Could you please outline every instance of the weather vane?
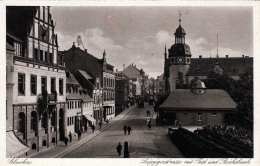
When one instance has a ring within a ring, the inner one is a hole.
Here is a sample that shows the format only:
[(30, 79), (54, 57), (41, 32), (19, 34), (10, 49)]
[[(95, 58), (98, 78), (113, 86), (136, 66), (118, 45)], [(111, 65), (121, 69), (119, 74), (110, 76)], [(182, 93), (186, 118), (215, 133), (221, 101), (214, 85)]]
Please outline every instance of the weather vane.
[(179, 23), (181, 26), (181, 18), (182, 14), (180, 10), (179, 12)]

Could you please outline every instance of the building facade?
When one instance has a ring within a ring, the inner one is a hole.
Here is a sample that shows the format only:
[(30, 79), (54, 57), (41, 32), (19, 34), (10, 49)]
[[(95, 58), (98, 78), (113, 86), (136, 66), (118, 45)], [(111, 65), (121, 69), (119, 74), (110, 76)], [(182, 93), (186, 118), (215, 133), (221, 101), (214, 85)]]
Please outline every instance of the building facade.
[(82, 50), (80, 47), (76, 47), (74, 43), (70, 49), (59, 53), (64, 56), (64, 58), (66, 63), (66, 67), (73, 73), (81, 85), (87, 90), (90, 97), (93, 97), (94, 103), (94, 117), (97, 123), (111, 119), (115, 116), (115, 78), (113, 70), (113, 66), (107, 63), (105, 50), (101, 59), (99, 59), (92, 55), (86, 50)]
[(88, 126), (96, 123), (95, 122), (93, 115), (93, 99), (87, 94), (87, 90), (83, 88), (80, 84), (76, 79), (72, 73), (68, 72), (66, 74), (66, 104), (66, 112), (65, 114), (67, 127), (66, 128), (66, 135), (68, 136), (70, 133), (74, 135), (80, 133), (87, 131)]
[(128, 102), (129, 97), (128, 93), (129, 83), (128, 78), (121, 72), (116, 72), (115, 75), (116, 75), (115, 78), (115, 114), (117, 115), (123, 111), (124, 109), (128, 107)]
[(200, 79), (194, 80), (190, 89), (176, 89), (173, 94), (171, 92), (167, 99), (160, 105), (159, 110), (160, 108), (159, 115), (160, 119), (166, 123), (175, 125), (180, 126), (206, 126), (225, 125), (225, 114), (233, 112), (236, 108), (236, 104), (233, 100), (228, 93), (223, 90), (219, 89), (206, 89), (205, 85)]
[(109, 64), (107, 64), (106, 55), (105, 49), (103, 53), (103, 58), (101, 61), (101, 65), (103, 66), (102, 77), (103, 98), (103, 119), (104, 121), (112, 119), (114, 116), (115, 118), (115, 75), (113, 70), (113, 66)]
[(15, 53), (13, 61), (13, 71), (11, 75), (13, 82), (13, 89), (12, 110), (6, 110), (13, 112), (13, 129), (16, 136), (25, 144), (34, 150), (38, 150), (56, 145), (58, 140), (63, 140), (65, 132), (65, 120), (64, 116), (65, 106), (65, 86), (66, 82), (65, 67), (62, 57), (58, 56), (58, 47), (57, 36), (54, 31), (55, 27), (50, 11), (50, 7), (42, 6), (40, 7), (7, 7), (7, 42), (14, 47), (14, 51)]

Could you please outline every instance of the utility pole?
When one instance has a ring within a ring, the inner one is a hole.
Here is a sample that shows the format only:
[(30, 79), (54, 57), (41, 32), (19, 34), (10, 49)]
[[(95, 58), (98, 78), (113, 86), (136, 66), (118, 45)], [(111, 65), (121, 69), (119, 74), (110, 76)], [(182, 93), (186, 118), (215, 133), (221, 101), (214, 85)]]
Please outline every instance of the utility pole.
[(219, 45), (218, 32), (217, 34), (217, 53), (216, 57), (219, 58), (219, 53), (218, 49)]

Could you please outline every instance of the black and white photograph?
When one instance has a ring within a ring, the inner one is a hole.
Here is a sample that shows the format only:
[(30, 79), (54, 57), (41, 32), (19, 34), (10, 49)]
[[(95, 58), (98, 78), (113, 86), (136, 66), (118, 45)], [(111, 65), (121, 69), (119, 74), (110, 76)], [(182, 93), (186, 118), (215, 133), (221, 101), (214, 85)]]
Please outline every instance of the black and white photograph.
[(5, 5), (5, 38), (6, 97), (5, 101), (6, 107), (5, 115), (6, 123), (6, 158), (23, 158), (27, 159), (40, 158), (93, 158), (97, 159), (108, 158), (179, 158), (242, 158), (251, 159), (255, 158), (255, 117), (257, 113), (254, 104), (255, 75), (254, 70), (255, 64), (254, 41), (254, 6), (249, 6), (153, 6), (120, 6), (116, 5), (100, 6), (79, 5), (75, 6), (61, 5)]

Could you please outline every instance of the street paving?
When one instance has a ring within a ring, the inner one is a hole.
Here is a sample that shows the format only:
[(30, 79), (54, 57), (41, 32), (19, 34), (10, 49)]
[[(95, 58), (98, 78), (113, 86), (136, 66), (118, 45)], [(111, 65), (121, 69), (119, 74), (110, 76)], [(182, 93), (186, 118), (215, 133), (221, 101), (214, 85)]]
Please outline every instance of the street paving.
[[(102, 132), (87, 142), (82, 144), (81, 146), (67, 153), (60, 157), (71, 158), (119, 158), (118, 154), (117, 156), (116, 147), (120, 141), (123, 146), (124, 141), (128, 141), (129, 147), (130, 157), (133, 158), (156, 157), (165, 158), (178, 158), (183, 156), (176, 146), (172, 143), (167, 134), (167, 127), (163, 127), (155, 126), (155, 120), (152, 121), (152, 128), (150, 129), (147, 127), (145, 119), (146, 115), (146, 110), (152, 110), (152, 107), (145, 105), (145, 108), (135, 108), (128, 112), (125, 116), (118, 120), (114, 122)], [(132, 130), (131, 135), (124, 135), (123, 126), (125, 125), (131, 126)]]

